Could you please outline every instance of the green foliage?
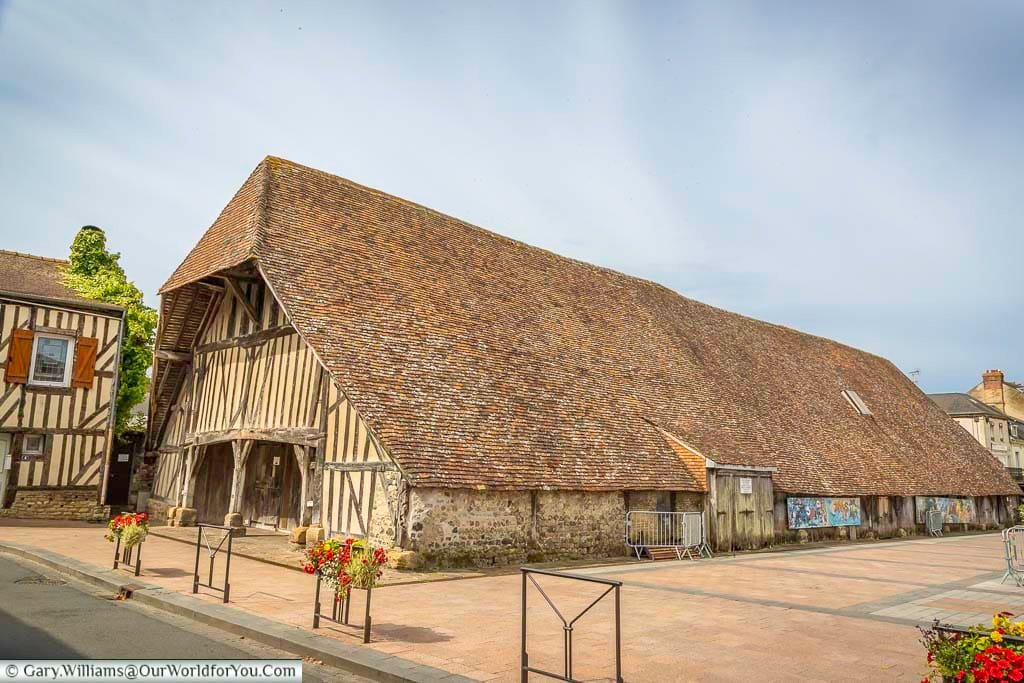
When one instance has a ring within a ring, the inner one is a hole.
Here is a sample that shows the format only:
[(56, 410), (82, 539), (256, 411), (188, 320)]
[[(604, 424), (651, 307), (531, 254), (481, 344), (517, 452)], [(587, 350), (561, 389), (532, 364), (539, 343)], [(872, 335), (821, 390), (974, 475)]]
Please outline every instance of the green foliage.
[(65, 272), (65, 281), (67, 285), (87, 298), (124, 307), (127, 311), (119, 373), (119, 384), (116, 405), (115, 430), (118, 435), (127, 429), (138, 428), (131, 420), (131, 409), (143, 399), (149, 382), (146, 374), (151, 362), (157, 321), (157, 312), (144, 304), (142, 292), (127, 278), (119, 262), (120, 254), (107, 251), (105, 232), (94, 226), (84, 226), (77, 234), (71, 246), (70, 265)]

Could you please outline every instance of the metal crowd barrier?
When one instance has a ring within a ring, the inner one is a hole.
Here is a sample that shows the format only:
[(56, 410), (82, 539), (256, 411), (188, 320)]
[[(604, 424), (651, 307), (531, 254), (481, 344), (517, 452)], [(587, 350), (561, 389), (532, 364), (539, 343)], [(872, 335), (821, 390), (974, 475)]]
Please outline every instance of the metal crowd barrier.
[[(230, 590), (229, 577), (233, 535), (231, 526), (225, 526), (199, 523), (196, 541), (196, 550), (192, 593), (196, 595), (200, 586), (222, 593), (224, 603), (228, 603)], [(225, 570), (223, 588), (212, 585), (213, 581), (216, 555), (220, 552), (226, 539), (227, 543)], [(209, 556), (209, 575), (206, 583), (200, 582), (199, 567), (201, 549), (204, 542)], [(211, 543), (206, 531), (208, 529), (220, 530), (225, 532), (215, 546)]]
[[(521, 628), (521, 683), (527, 683), (531, 672), (558, 680), (575, 683), (573, 676), (573, 632), (575, 624), (593, 607), (610, 593), (614, 591), (615, 647), (615, 683), (623, 683), (621, 671), (621, 636), (620, 595), (621, 581), (605, 579), (576, 574), (521, 567), (522, 579)], [(547, 671), (530, 666), (527, 648), (527, 583), (528, 579), (534, 585), (551, 608), (562, 622), (563, 626), (564, 656), (564, 669), (562, 674)], [(571, 620), (566, 619), (534, 578), (533, 574), (537, 574), (609, 586), (606, 590)]]
[(703, 512), (677, 512), (631, 511), (626, 513), (625, 526), (625, 541), (639, 559), (645, 550), (653, 548), (673, 548), (679, 560), (685, 556), (693, 560), (695, 551), (699, 557), (711, 557), (712, 553), (707, 539)]
[(1017, 586), (1024, 586), (1024, 526), (1014, 526), (1002, 531), (1002, 537), (1004, 544), (1007, 567), (1001, 582), (1005, 582), (1007, 578), (1013, 578)]
[(943, 527), (945, 520), (945, 513), (939, 509), (927, 510), (925, 514), (926, 530), (929, 535), (939, 537), (943, 536)]

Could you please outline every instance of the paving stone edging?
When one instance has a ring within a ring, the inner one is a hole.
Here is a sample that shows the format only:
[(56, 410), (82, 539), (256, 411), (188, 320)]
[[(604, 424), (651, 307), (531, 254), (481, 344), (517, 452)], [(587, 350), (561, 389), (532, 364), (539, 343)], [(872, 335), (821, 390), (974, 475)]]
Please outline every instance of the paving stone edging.
[(210, 604), (156, 585), (133, 581), (134, 577), (109, 570), (100, 569), (67, 556), (4, 541), (0, 543), (0, 550), (38, 563), (96, 586), (116, 593), (127, 587), (132, 589), (131, 600), (194, 620), (300, 656), (318, 659), (329, 665), (375, 680), (399, 683), (431, 683), (442, 680), (448, 683), (470, 683), (472, 679), (385, 653), (355, 646), (218, 604)]

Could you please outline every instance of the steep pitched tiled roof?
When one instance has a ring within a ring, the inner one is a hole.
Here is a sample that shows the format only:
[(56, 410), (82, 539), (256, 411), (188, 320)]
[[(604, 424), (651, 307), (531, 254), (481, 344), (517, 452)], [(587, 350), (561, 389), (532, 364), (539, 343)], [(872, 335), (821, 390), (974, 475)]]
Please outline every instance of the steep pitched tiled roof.
[[(535, 248), (356, 183), (270, 156), (258, 168), (163, 288), (164, 292), (249, 259), (256, 260), (292, 320), (388, 450), (417, 484), (466, 487), (604, 489), (701, 489), (663, 432), (671, 433), (715, 462), (776, 467), (775, 484), (784, 491), (814, 494), (1009, 494), (1020, 491), (998, 463), (887, 360), (823, 338), (741, 316), (688, 299), (662, 286)], [(873, 413), (859, 416), (841, 393), (855, 389)]]
[(18, 294), (62, 301), (84, 303), (96, 305), (94, 301), (87, 299), (65, 285), (63, 281), (62, 269), (68, 266), (68, 261), (4, 250), (0, 250), (0, 291), (13, 294)]

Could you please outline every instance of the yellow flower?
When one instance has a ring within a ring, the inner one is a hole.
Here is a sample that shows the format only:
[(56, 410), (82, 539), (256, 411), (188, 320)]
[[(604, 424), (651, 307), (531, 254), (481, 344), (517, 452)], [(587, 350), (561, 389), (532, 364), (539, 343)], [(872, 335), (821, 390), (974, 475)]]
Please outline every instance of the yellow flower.
[(992, 641), (997, 643), (1002, 642), (1003, 638), (1002, 634), (997, 631), (993, 631), (990, 635)]

